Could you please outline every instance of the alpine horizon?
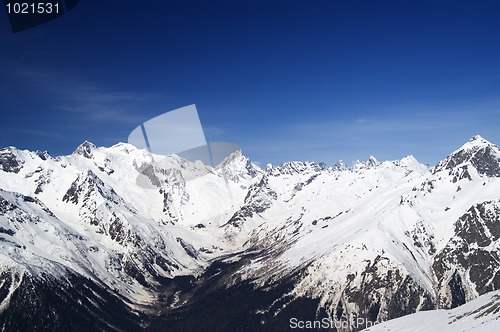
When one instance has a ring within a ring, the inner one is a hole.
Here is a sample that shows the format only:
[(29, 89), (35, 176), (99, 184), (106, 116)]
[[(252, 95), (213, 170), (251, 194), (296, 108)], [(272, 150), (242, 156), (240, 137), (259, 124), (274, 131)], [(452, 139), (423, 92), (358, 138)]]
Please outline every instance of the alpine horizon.
[[(500, 184), (500, 152), (496, 145), (476, 135), (433, 167), (426, 167), (411, 156), (398, 160), (380, 162), (373, 157), (348, 167), (342, 162), (329, 166), (321, 163), (293, 162), (260, 168), (238, 150), (214, 167), (173, 156), (155, 155), (124, 142), (105, 149), (86, 141), (70, 156), (52, 157), (46, 152), (21, 151), (11, 146), (0, 150), (0, 326), (2, 330), (196, 331), (201, 326), (210, 331), (266, 331), (289, 330), (291, 322), (344, 321), (386, 322), (412, 313), (478, 303), (485, 311), (480, 317), (461, 315), (466, 326), (476, 325), (495, 330), (498, 326), (498, 296), (493, 296), (500, 286), (499, 248)], [(155, 186), (145, 188), (136, 184), (139, 173)], [(354, 331), (357, 326), (336, 329)]]

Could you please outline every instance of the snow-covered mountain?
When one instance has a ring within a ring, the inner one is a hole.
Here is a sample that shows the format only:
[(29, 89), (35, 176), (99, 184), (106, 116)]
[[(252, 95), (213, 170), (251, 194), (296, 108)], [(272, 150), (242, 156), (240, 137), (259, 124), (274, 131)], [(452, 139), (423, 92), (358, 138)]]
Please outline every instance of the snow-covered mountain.
[[(384, 321), (425, 310), (453, 308), (500, 288), (500, 152), (498, 147), (477, 135), (430, 169), (411, 156), (395, 161), (378, 162), (373, 156), (348, 168), (342, 161), (332, 166), (307, 162), (292, 162), (260, 169), (238, 150), (215, 168), (187, 161), (177, 156), (161, 156), (121, 143), (109, 148), (98, 148), (88, 141), (79, 146), (72, 155), (54, 158), (45, 152), (22, 151), (12, 147), (0, 150), (0, 323), (2, 330), (141, 330), (196, 331), (201, 325), (212, 331), (273, 331), (290, 329), (290, 320), (346, 320), (361, 318), (371, 321)], [(336, 330), (360, 329), (350, 326)]]

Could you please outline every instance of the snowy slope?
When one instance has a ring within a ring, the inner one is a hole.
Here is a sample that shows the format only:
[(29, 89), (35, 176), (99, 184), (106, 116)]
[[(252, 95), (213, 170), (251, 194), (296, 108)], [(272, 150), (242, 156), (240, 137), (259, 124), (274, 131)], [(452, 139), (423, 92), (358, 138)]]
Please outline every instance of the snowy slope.
[(396, 319), (378, 324), (361, 331), (370, 332), (394, 331), (429, 332), (434, 331), (445, 332), (466, 331), (483, 332), (500, 331), (500, 291), (495, 291), (483, 295), (459, 307), (449, 310), (437, 310), (420, 312)]
[[(290, 274), (296, 269), (305, 268), (305, 275), (287, 296), (294, 298), (306, 297), (319, 298), (320, 302), (332, 315), (339, 311), (346, 315), (363, 314), (373, 320), (389, 319), (420, 310), (456, 306), (499, 287), (500, 282), (499, 235), (500, 180), (493, 171), (499, 162), (499, 148), (479, 137), (475, 137), (433, 169), (428, 170), (409, 156), (400, 161), (379, 163), (373, 158), (364, 163), (356, 162), (350, 170), (324, 169), (315, 165), (287, 164), (267, 170), (257, 192), (246, 199), (244, 208), (231, 219), (228, 231), (232, 236), (250, 233), (248, 240), (254, 247), (267, 249), (265, 253), (246, 268), (243, 275), (261, 285)], [(470, 252), (462, 253), (465, 245)], [(463, 226), (475, 222), (475, 227)], [(490, 166), (483, 166), (483, 160)]]
[[(192, 320), (188, 309), (204, 303), (213, 304), (215, 294), (226, 294), (228, 299), (239, 294), (260, 299), (272, 294), (273, 301), (257, 301), (245, 315), (270, 324), (258, 323), (259, 329), (276, 329), (272, 322), (291, 314), (297, 304), (307, 298), (312, 316), (341, 317), (364, 317), (372, 321), (388, 320), (423, 310), (456, 307), (500, 287), (500, 153), (498, 147), (477, 135), (432, 168), (425, 167), (410, 155), (400, 160), (380, 162), (373, 157), (364, 162), (358, 161), (349, 168), (342, 161), (330, 167), (322, 163), (292, 162), (260, 169), (238, 150), (215, 168), (187, 161), (177, 156), (161, 156), (121, 143), (109, 148), (98, 148), (88, 141), (79, 146), (72, 155), (53, 158), (47, 153), (23, 151), (10, 147), (0, 151), (0, 318), (22, 315), (12, 307), (21, 307), (26, 296), (44, 299), (37, 308), (68, 300), (68, 305), (56, 312), (61, 323), (66, 311), (85, 302), (90, 316), (102, 315), (100, 301), (112, 301), (123, 319), (147, 326), (139, 312), (172, 322), (169, 315), (187, 315)], [(57, 301), (48, 299), (58, 284), (65, 285)], [(120, 325), (111, 317), (104, 319), (104, 326)], [(223, 312), (231, 305), (229, 300), (218, 304)], [(4, 327), (21, 328), (6, 321)]]
[[(222, 251), (224, 244), (218, 241), (218, 226), (243, 198), (245, 186), (235, 182), (226, 183), (220, 171), (210, 169), (202, 164), (194, 164), (176, 157), (155, 156), (126, 144), (119, 144), (110, 148), (97, 148), (86, 141), (70, 156), (54, 158), (12, 148), (2, 150), (2, 172), (0, 180), (0, 201), (3, 208), (0, 214), (0, 237), (2, 269), (23, 267), (30, 274), (44, 273), (57, 274), (56, 264), (105, 284), (133, 302), (147, 303), (155, 299), (149, 289), (162, 278), (183, 274), (198, 274), (208, 260)], [(240, 152), (234, 159), (236, 166), (232, 167), (230, 158), (224, 166), (232, 176), (252, 182), (258, 171)], [(135, 182), (141, 174), (137, 169), (146, 164), (151, 168), (150, 176), (158, 182), (158, 186), (142, 187)], [(240, 163), (244, 163), (248, 168), (238, 169)]]

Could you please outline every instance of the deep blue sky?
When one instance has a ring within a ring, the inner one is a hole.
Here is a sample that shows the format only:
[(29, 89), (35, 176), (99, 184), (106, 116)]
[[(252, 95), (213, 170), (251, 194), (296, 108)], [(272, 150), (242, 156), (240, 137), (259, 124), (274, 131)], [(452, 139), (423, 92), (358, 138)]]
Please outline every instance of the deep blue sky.
[(86, 139), (102, 147), (127, 140), (129, 132), (142, 122), (169, 110), (196, 103), (208, 140), (236, 142), (254, 161), (278, 163), (291, 160), (311, 160), (332, 163), (342, 158), (348, 163), (373, 155), (382, 160), (398, 159), (412, 153), (421, 162), (434, 164), (477, 133), (495, 143), (500, 144), (500, 1), (421, 0), (267, 1), (192, 1), (86, 0), (62, 17), (35, 28), (14, 34), (10, 29), (5, 13), (0, 11), (0, 146), (12, 145), (25, 149), (47, 150), (53, 155), (69, 154)]

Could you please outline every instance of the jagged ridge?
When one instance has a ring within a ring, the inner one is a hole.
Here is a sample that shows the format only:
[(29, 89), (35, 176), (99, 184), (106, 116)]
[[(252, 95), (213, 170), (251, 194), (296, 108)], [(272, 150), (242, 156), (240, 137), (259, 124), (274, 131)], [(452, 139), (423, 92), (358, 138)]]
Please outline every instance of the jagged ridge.
[[(260, 169), (238, 150), (215, 169), (174, 156), (158, 156), (122, 143), (109, 148), (99, 148), (85, 141), (72, 155), (54, 158), (45, 153), (35, 153), (9, 148), (0, 150), (0, 239), (3, 282), (0, 287), (0, 311), (14, 318), (10, 301), (28, 287), (13, 276), (29, 274), (32, 288), (51, 289), (71, 277), (87, 281), (74, 283), (98, 288), (96, 292), (122, 302), (126, 311), (144, 313), (163, 311), (158, 320), (144, 319), (142, 328), (168, 325), (174, 317), (184, 316), (186, 326), (214, 326), (215, 317), (199, 315), (200, 303), (219, 306), (217, 310), (230, 310), (240, 317), (251, 315), (251, 325), (264, 331), (286, 326), (286, 320), (302, 306), (309, 308), (304, 318), (323, 317), (341, 319), (359, 316), (373, 321), (390, 319), (422, 310), (454, 307), (499, 287), (498, 228), (499, 202), (498, 147), (477, 136), (430, 170), (410, 156), (397, 161), (378, 162), (373, 156), (348, 168), (343, 162), (330, 167), (320, 163), (292, 162)], [(74, 294), (82, 301), (91, 301), (78, 286)], [(254, 299), (246, 306), (235, 306), (242, 297)], [(107, 326), (120, 326), (119, 322), (103, 318)], [(76, 302), (70, 302), (68, 310), (77, 310)], [(15, 327), (2, 318), (2, 327)], [(177, 322), (175, 330), (182, 330), (183, 323)], [(220, 296), (231, 299), (235, 301), (220, 301)], [(42, 300), (50, 307), (53, 302)]]

